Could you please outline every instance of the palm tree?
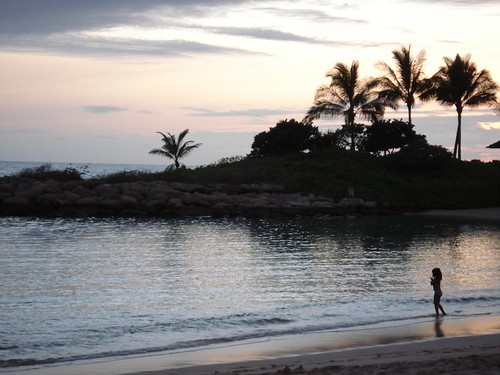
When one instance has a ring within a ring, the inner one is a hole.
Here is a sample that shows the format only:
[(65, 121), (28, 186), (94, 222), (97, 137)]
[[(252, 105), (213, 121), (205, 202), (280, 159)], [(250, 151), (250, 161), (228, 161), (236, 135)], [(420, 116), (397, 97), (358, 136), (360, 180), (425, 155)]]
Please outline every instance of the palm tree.
[(463, 56), (463, 59), (458, 53), (455, 58), (444, 57), (445, 65), (440, 68), (430, 80), (433, 85), (432, 89), (428, 94), (443, 105), (451, 106), (454, 105), (458, 115), (458, 123), (453, 155), (454, 158), (461, 160), (461, 118), (464, 107), (478, 107), (482, 105), (489, 105), (493, 106), (497, 103), (496, 94), (499, 87), (486, 69), (478, 71), (476, 64), (470, 61), (470, 55)]
[(408, 111), (408, 122), (412, 125), (411, 111), (415, 104), (415, 100), (428, 88), (427, 82), (424, 76), (423, 67), (426, 59), (424, 50), (420, 51), (416, 57), (412, 56), (411, 51), (411, 45), (407, 48), (403, 46), (399, 49), (392, 50), (393, 59), (396, 65), (395, 71), (387, 63), (379, 62), (375, 65), (386, 74), (382, 77), (378, 78), (378, 82), (381, 88), (379, 92), (379, 97), (395, 102), (400, 100), (406, 104)]
[(199, 147), (202, 143), (193, 143), (193, 141), (188, 141), (182, 142), (188, 133), (190, 129), (186, 129), (182, 132), (181, 132), (177, 138), (173, 135), (168, 132), (166, 136), (164, 133), (158, 131), (156, 132), (162, 135), (163, 146), (159, 148), (152, 149), (149, 154), (164, 156), (168, 158), (173, 159), (174, 164), (168, 168), (175, 168), (176, 171), (181, 165), (178, 160), (186, 156), (193, 150)]
[(305, 123), (310, 123), (315, 119), (325, 116), (330, 117), (343, 116), (345, 121), (345, 126), (351, 130), (351, 150), (355, 150), (355, 119), (358, 114), (373, 121), (375, 121), (383, 116), (386, 107), (395, 108), (395, 104), (389, 100), (382, 98), (376, 98), (375, 89), (378, 82), (371, 80), (362, 82), (359, 77), (359, 62), (353, 61), (350, 67), (342, 63), (337, 63), (331, 70), (327, 72), (326, 77), (332, 78), (330, 85), (323, 85), (318, 88), (316, 92), (314, 104), (307, 113), (303, 121)]

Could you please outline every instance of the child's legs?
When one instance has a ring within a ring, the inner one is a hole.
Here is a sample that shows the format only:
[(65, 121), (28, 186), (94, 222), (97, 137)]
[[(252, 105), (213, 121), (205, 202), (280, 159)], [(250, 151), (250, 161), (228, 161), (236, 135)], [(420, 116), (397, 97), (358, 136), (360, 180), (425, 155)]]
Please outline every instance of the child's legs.
[(440, 301), (442, 296), (442, 292), (438, 291), (439, 292), (435, 292), (434, 297), (434, 303), (436, 314), (437, 315), (439, 314), (439, 310), (441, 310), (442, 314), (445, 315), (447, 315), (446, 314), (443, 308), (440, 303)]

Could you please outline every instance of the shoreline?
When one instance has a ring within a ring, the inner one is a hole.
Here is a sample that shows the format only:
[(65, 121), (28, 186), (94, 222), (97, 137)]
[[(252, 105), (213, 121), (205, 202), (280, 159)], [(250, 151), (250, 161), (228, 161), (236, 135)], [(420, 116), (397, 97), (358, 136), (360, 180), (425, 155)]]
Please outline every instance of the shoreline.
[(460, 209), (439, 209), (431, 210), (419, 213), (417, 215), (426, 216), (446, 217), (453, 218), (461, 218), (478, 219), (482, 219), (500, 221), (500, 207), (491, 207), (487, 208)]
[(338, 373), (341, 369), (343, 374), (357, 374), (370, 373), (361, 371), (362, 366), (372, 366), (373, 370), (382, 366), (398, 366), (391, 372), (405, 374), (404, 366), (411, 368), (415, 362), (425, 362), (430, 367), (445, 360), (455, 365), (457, 358), (471, 357), (467, 360), (473, 362), (480, 356), (486, 364), (495, 361), (500, 347), (500, 316), (494, 315), (483, 316), (467, 317), (422, 318), (420, 321), (392, 326), (379, 325), (362, 329), (313, 333), (275, 338), (254, 342), (151, 355), (109, 360), (80, 362), (33, 368), (12, 368), (7, 373), (21, 375), (60, 375), (64, 374), (83, 375), (180, 375), (234, 374), (241, 373), (252, 375), (287, 373), (287, 368), (296, 373), (321, 374)]

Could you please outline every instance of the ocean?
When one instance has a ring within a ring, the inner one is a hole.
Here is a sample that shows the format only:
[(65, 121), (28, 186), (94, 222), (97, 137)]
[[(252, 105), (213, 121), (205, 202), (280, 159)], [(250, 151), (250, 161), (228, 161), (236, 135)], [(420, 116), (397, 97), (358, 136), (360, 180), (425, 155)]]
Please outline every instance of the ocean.
[(99, 361), (124, 357), (238, 344), (288, 335), (361, 329), (382, 325), (395, 326), (434, 319), (433, 292), (430, 283), (431, 269), (439, 266), (443, 272), (443, 305), (450, 318), (500, 315), (500, 223), (490, 221), (412, 216), (384, 216), (341, 219), (307, 219), (183, 218), (161, 219), (49, 219), (0, 217), (0, 372), (10, 372), (29, 366), (51, 366), (83, 360)]

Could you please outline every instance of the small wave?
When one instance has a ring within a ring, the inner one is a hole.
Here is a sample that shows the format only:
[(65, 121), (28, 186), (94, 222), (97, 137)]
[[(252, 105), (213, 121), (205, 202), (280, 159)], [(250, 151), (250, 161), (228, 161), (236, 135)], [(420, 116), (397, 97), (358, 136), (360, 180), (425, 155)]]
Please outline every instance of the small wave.
[(17, 349), (18, 347), (14, 345), (9, 345), (11, 346), (0, 346), (0, 351), (3, 350), (10, 350)]
[(447, 303), (448, 302), (466, 303), (481, 302), (491, 302), (500, 301), (500, 297), (494, 296), (482, 296), (480, 297), (462, 297), (456, 298), (450, 297), (452, 298), (446, 298)]
[[(260, 325), (269, 328), (261, 330), (255, 330), (245, 333), (226, 336), (194, 340), (179, 341), (165, 346), (150, 347), (127, 350), (108, 351), (97, 353), (46, 358), (16, 358), (4, 360), (0, 360), (0, 368), (12, 368), (30, 366), (53, 365), (76, 361), (89, 360), (146, 355), (151, 355), (162, 352), (180, 352), (198, 350), (203, 347), (233, 345), (238, 345), (245, 342), (282, 336), (305, 334), (311, 333), (375, 329), (383, 325), (408, 325), (426, 319), (430, 315), (420, 315), (408, 316), (403, 319), (399, 317), (371, 319), (361, 322), (339, 322), (327, 324), (316, 324), (300, 326), (285, 326), (292, 321), (282, 318), (260, 318), (250, 319), (246, 316), (239, 315), (239, 319), (246, 317), (248, 325)], [(276, 329), (277, 324), (285, 324), (281, 329)], [(16, 347), (3, 347), (8, 350)], [(269, 325), (274, 325), (274, 329), (270, 329)]]

